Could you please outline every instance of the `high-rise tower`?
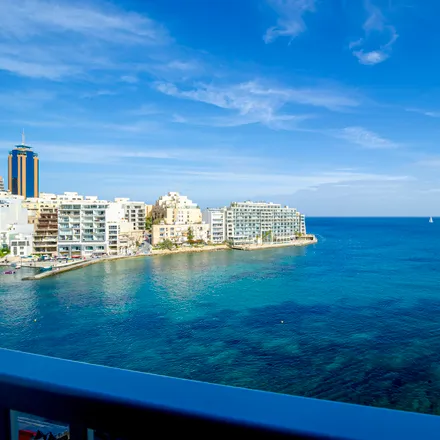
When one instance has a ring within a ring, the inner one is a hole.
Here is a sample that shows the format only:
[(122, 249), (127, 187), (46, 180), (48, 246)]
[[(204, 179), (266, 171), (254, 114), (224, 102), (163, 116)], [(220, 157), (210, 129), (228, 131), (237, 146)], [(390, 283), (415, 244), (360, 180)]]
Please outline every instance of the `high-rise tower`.
[(25, 135), (23, 130), (22, 137), (22, 141), (21, 145), (17, 145), (9, 154), (8, 161), (8, 187), (13, 195), (21, 195), (25, 197), (39, 197), (39, 159), (37, 154), (33, 152), (30, 146), (26, 145), (25, 140)]

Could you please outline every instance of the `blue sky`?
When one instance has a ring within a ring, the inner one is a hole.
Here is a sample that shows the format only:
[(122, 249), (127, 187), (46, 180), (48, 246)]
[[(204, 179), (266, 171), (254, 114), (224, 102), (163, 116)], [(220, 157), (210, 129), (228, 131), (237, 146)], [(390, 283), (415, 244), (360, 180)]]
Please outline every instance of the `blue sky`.
[(437, 57), (440, 38), (437, 22), (440, 4), (431, 0), (163, 0), (116, 1), (0, 0), (0, 156), (0, 175), (7, 176), (7, 151), (19, 141), (22, 128), (26, 131), (28, 143), (40, 154), (42, 192), (76, 191), (106, 198), (125, 196), (152, 203), (166, 191), (181, 191), (203, 206), (225, 205), (234, 200), (270, 200), (295, 206), (308, 215), (440, 215), (440, 153), (438, 145), (440, 114), (440, 65)]

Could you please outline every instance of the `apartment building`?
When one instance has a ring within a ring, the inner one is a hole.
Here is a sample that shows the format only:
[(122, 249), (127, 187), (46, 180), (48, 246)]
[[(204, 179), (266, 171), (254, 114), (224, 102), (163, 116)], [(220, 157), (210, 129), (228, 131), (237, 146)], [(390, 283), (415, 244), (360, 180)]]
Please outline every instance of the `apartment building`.
[(152, 216), (153, 220), (161, 220), (166, 224), (197, 224), (202, 222), (202, 215), (199, 206), (187, 197), (179, 194), (178, 192), (169, 192), (168, 194), (160, 197), (152, 209)]
[(76, 192), (65, 192), (60, 195), (49, 193), (40, 193), (39, 198), (28, 198), (23, 201), (23, 205), (28, 211), (28, 222), (34, 225), (35, 230), (33, 244), (33, 254), (56, 255), (58, 251), (58, 208), (61, 204), (69, 201), (74, 202), (84, 200), (84, 196), (80, 195)]
[(133, 224), (133, 231), (145, 231), (146, 211), (146, 204), (143, 202), (138, 202), (132, 201), (128, 198), (116, 198), (114, 202), (121, 205), (124, 211), (124, 218)]
[(208, 241), (209, 241), (215, 244), (219, 244), (226, 241), (226, 208), (209, 208), (202, 212), (202, 221), (208, 225)]
[(4, 180), (2, 176), (0, 176), (0, 192), (1, 192), (5, 191), (4, 182)]
[(209, 241), (209, 225), (201, 223), (197, 224), (178, 224), (170, 225), (162, 223), (163, 224), (153, 225), (152, 230), (152, 245), (154, 246), (167, 239), (177, 244), (182, 244), (188, 241), (188, 237), (189, 229), (191, 229), (195, 242), (200, 240), (206, 243)]
[(182, 244), (188, 240), (188, 231), (190, 228), (195, 240), (201, 240), (207, 243), (209, 232), (209, 225), (202, 223), (202, 214), (199, 206), (187, 197), (179, 194), (178, 192), (169, 192), (168, 194), (160, 197), (156, 202), (152, 209), (152, 217), (153, 221), (152, 234), (152, 244), (156, 245), (162, 241), (168, 239), (178, 244)]
[(98, 200), (97, 197), (86, 197), (84, 200), (68, 201), (61, 203), (58, 209), (58, 254), (70, 257), (80, 257), (106, 254), (109, 250), (108, 229), (106, 223), (108, 214), (109, 202)]
[(294, 208), (273, 203), (245, 201), (247, 202), (233, 202), (226, 210), (226, 237), (234, 244), (244, 244), (269, 242), (278, 243), (286, 243), (294, 240), (297, 236), (306, 234), (305, 217)]
[(49, 207), (40, 207), (36, 214), (34, 224), (35, 230), (33, 240), (33, 253), (37, 254), (55, 256), (58, 251), (58, 206), (51, 206)]

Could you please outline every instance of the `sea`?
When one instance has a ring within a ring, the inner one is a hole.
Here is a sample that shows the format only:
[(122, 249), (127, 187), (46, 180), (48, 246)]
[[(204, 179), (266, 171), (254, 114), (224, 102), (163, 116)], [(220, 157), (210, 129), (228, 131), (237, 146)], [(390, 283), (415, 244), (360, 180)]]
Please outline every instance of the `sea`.
[(216, 383), (296, 395), (427, 413), (440, 414), (440, 220), (430, 224), (427, 218), (308, 218), (308, 232), (318, 235), (317, 245), (252, 251), (224, 251), (149, 257), (100, 264), (38, 281), (20, 281), (31, 269), (21, 269), (14, 275), (0, 275), (0, 347), (115, 367)]

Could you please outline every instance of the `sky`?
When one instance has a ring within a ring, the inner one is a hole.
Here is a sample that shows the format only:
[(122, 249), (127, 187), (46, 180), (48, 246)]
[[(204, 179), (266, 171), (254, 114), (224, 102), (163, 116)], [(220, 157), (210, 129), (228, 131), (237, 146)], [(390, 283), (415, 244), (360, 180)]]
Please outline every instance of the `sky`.
[(0, 175), (7, 176), (7, 156), (10, 149), (21, 142), (21, 132), (24, 128), (27, 141), (40, 156), (40, 191), (48, 192), (73, 191), (106, 199), (123, 196), (152, 203), (168, 191), (179, 191), (204, 207), (224, 206), (232, 201), (263, 200), (290, 205), (310, 216), (440, 216), (440, 152), (438, 144), (440, 128), (440, 63), (438, 59), (440, 2), (433, 0), (123, 0), (114, 1), (84, 0), (0, 0)]

